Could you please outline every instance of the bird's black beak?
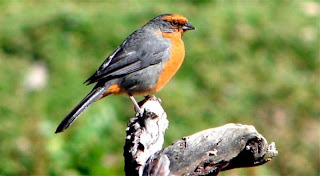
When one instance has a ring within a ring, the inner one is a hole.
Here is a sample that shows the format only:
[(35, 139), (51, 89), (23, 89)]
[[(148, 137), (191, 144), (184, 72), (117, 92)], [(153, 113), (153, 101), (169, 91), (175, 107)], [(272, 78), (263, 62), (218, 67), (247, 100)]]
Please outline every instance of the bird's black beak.
[(195, 27), (188, 22), (186, 23), (182, 26), (182, 28), (184, 31), (191, 30), (195, 30)]

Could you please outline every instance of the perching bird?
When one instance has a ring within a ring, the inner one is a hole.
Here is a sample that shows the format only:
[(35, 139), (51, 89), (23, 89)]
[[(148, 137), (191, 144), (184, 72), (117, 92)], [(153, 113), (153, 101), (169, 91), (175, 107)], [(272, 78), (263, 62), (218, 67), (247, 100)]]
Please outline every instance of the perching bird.
[(156, 17), (127, 37), (125, 41), (108, 56), (96, 72), (91, 77), (86, 80), (87, 85), (94, 83), (96, 84), (89, 94), (66, 116), (57, 128), (55, 133), (61, 132), (68, 128), (86, 108), (94, 102), (106, 96), (113, 94), (128, 94), (136, 109), (141, 112), (139, 106), (132, 95), (152, 95), (162, 89), (175, 74), (180, 67), (185, 57), (185, 50), (184, 43), (182, 39), (184, 32), (195, 29), (184, 16), (177, 14), (164, 14)]

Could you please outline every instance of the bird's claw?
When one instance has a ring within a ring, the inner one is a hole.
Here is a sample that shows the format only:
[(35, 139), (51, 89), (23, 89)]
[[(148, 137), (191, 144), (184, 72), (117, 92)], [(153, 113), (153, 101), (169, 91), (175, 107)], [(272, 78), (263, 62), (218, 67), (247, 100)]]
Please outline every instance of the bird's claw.
[(137, 114), (137, 116), (142, 117), (144, 112), (144, 109), (143, 109), (138, 106), (134, 106), (134, 109)]
[(160, 98), (159, 98), (153, 95), (148, 95), (146, 96), (145, 97), (145, 101), (144, 99), (143, 103), (149, 100), (151, 100), (158, 101), (161, 105), (162, 101)]

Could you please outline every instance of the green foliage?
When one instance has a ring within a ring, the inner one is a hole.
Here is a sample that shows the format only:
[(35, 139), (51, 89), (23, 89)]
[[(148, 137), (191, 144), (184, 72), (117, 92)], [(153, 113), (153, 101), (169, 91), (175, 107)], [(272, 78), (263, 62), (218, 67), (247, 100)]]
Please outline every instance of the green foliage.
[[(126, 123), (134, 113), (130, 100), (124, 96), (111, 96), (96, 103), (83, 114), (67, 132), (54, 135), (55, 128), (62, 119), (86, 94), (91, 88), (81, 84), (129, 34), (155, 16), (164, 13), (180, 13), (186, 16), (197, 29), (186, 33), (184, 39), (187, 50), (185, 62), (177, 75), (163, 91), (157, 94), (162, 100), (171, 124), (166, 134), (166, 146), (182, 137), (204, 129), (228, 123), (252, 124), (270, 141), (276, 142), (279, 156), (266, 165), (256, 168), (232, 170), (221, 175), (317, 175), (319, 171), (320, 106), (319, 67), (319, 3), (311, 1), (200, 1), (171, 1), (167, 0), (160, 3), (145, 1), (121, 2), (117, 1), (88, 3), (72, 1), (62, 2), (48, 1), (44, 2), (32, 1), (0, 1), (0, 94), (1, 98), (0, 111), (0, 175), (123, 175), (122, 147), (124, 143)], [(44, 86), (30, 87), (27, 77), (39, 64), (44, 70)]]

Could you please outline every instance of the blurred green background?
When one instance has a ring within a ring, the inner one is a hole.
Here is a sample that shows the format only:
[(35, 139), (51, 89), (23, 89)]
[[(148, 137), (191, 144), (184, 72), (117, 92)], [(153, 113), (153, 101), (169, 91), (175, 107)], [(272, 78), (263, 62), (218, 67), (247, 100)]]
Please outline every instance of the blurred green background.
[(160, 3), (155, 1), (116, 1), (88, 3), (73, 1), (0, 1), (0, 121), (0, 175), (123, 175), (123, 149), (126, 125), (130, 117), (135, 114), (130, 100), (124, 96), (111, 96), (100, 101), (92, 106), (64, 133), (54, 134), (55, 129), (64, 116), (93, 88), (82, 84), (100, 65), (103, 61), (128, 35), (154, 17), (160, 14), (173, 12), (183, 14), (198, 29), (185, 33), (184, 39), (187, 50), (185, 62), (176, 76), (157, 96), (163, 100), (162, 104), (168, 114), (170, 125), (166, 135), (165, 147), (184, 136), (209, 128), (229, 123), (252, 124), (269, 142), (274, 141), (279, 152), (278, 156), (266, 165), (247, 169), (238, 169), (225, 172), (220, 175), (319, 175), (320, 156), (319, 151), (320, 130), (319, 41), (319, 1), (280, 1), (276, 0), (262, 1), (175, 1), (167, 0)]

